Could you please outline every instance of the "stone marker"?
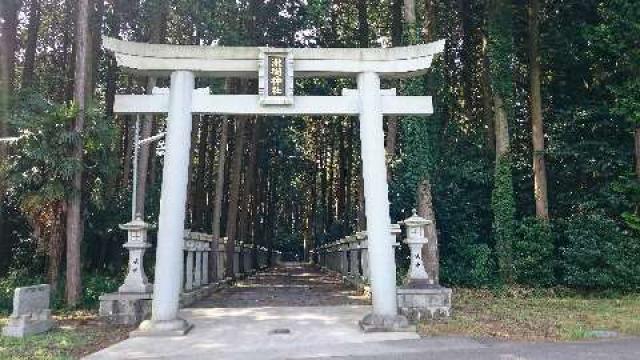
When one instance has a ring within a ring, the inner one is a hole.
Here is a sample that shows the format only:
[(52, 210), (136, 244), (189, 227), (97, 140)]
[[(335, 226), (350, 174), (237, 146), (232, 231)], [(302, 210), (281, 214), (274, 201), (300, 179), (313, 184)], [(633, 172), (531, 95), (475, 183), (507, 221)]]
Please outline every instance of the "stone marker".
[(13, 308), (13, 312), (9, 319), (9, 323), (3, 329), (2, 333), (4, 336), (21, 337), (40, 333), (48, 331), (53, 325), (53, 321), (51, 318), (51, 310), (49, 309), (50, 299), (50, 286), (46, 284), (17, 288), (14, 290)]

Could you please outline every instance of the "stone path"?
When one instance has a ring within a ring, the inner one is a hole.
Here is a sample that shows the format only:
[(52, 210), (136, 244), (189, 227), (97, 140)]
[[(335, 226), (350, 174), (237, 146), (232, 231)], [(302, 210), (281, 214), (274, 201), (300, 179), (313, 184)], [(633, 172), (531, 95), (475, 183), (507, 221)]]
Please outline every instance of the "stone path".
[(224, 289), (215, 293), (210, 297), (194, 305), (195, 308), (238, 308), (272, 306), (326, 306), (349, 305), (368, 305), (370, 301), (365, 297), (357, 294), (355, 290), (343, 284), (342, 280), (339, 276), (318, 271), (316, 267), (310, 265), (295, 263), (284, 264), (240, 281), (233, 287)]
[(155, 338), (131, 338), (87, 357), (90, 360), (134, 359), (209, 359), (232, 360), (256, 359), (265, 360), (289, 359), (420, 360), (437, 359), (464, 360), (468, 359), (489, 360), (558, 360), (581, 359), (589, 360), (640, 359), (640, 340), (633, 338), (577, 343), (524, 343), (454, 337), (421, 338), (415, 333), (361, 333), (356, 323), (371, 310), (364, 299), (342, 284), (338, 277), (321, 273), (308, 266), (290, 264), (239, 282), (237, 287), (222, 290), (191, 308), (181, 310), (181, 316), (196, 326), (187, 336)]

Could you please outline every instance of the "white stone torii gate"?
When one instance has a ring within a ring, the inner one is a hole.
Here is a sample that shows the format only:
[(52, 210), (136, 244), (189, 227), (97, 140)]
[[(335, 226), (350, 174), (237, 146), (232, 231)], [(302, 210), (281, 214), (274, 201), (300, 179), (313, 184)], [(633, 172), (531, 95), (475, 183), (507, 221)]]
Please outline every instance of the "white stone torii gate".
[[(362, 329), (372, 331), (399, 330), (407, 326), (407, 320), (397, 313), (395, 261), (393, 247), (395, 239), (391, 239), (387, 176), (384, 148), (383, 115), (422, 115), (434, 113), (430, 96), (395, 96), (395, 90), (381, 90), (380, 77), (395, 78), (422, 74), (430, 67), (433, 57), (444, 50), (444, 41), (406, 47), (366, 49), (310, 48), (281, 49), (250, 47), (212, 47), (151, 44), (130, 42), (104, 37), (103, 46), (115, 55), (119, 65), (134, 73), (159, 77), (170, 76), (169, 94), (133, 95), (116, 95), (113, 113), (124, 114), (168, 113), (156, 259), (152, 317), (140, 325), (139, 335), (185, 334), (190, 328), (189, 324), (178, 316), (183, 267), (182, 250), (192, 123), (192, 114), (316, 115), (358, 115), (360, 119), (361, 154), (363, 173), (373, 311), (360, 322)], [(341, 96), (293, 96), (293, 76), (298, 77), (356, 77), (358, 90), (345, 89)], [(196, 76), (226, 78), (259, 78), (260, 95), (213, 95), (194, 89)], [(285, 73), (284, 78), (270, 83), (279, 73), (277, 68), (272, 72), (272, 58), (280, 58), (283, 64), (279, 71)]]

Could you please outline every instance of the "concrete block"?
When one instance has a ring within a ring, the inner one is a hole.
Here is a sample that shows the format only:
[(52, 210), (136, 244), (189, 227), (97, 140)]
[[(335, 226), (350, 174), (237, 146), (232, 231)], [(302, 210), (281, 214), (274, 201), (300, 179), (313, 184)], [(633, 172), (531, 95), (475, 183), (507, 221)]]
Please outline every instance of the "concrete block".
[(113, 324), (130, 325), (137, 325), (150, 316), (151, 312), (152, 293), (111, 293), (100, 296), (99, 300), (100, 302), (99, 315), (108, 322)]
[(3, 336), (22, 337), (42, 333), (51, 329), (53, 325), (53, 321), (51, 317), (51, 310), (49, 309), (50, 299), (50, 286), (45, 284), (26, 287), (16, 288), (14, 292), (13, 307), (13, 311), (8, 323), (2, 330)]
[(448, 288), (437, 286), (432, 286), (416, 287), (409, 286), (405, 287), (401, 287), (397, 289), (397, 296), (398, 306), (400, 313), (407, 317), (410, 321), (415, 322), (422, 320), (431, 319), (445, 318), (450, 316), (451, 308), (451, 301), (452, 291)]

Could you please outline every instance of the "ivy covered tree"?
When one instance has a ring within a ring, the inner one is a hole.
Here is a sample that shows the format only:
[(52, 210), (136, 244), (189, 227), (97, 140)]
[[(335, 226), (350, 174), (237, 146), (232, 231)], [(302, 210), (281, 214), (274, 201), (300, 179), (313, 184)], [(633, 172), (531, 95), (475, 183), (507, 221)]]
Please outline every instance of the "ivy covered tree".
[(515, 203), (512, 168), (510, 128), (514, 118), (514, 98), (515, 92), (513, 83), (514, 57), (512, 19), (513, 15), (511, 1), (490, 0), (488, 11), (488, 58), (491, 90), (493, 95), (493, 120), (495, 132), (496, 152), (494, 182), (492, 194), (493, 231), (498, 269), (498, 273), (502, 281), (510, 284), (513, 280), (513, 243), (515, 239)]

